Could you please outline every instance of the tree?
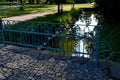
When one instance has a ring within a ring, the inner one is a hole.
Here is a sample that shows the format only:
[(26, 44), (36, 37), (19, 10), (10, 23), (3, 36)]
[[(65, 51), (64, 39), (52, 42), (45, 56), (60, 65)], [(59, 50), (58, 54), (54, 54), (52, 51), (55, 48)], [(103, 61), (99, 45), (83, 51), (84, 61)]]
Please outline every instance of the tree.
[(46, 0), (45, 4), (46, 2), (46, 4), (50, 4), (54, 3), (58, 5), (58, 13), (61, 13), (63, 10), (63, 5), (62, 4), (68, 3), (72, 3), (72, 8), (74, 8), (74, 0)]
[(72, 3), (73, 4), (72, 7), (74, 10), (74, 0), (55, 0), (55, 2), (58, 6), (58, 13), (62, 12), (63, 10), (63, 5), (61, 4), (68, 3)]
[(75, 0), (66, 0), (66, 3), (72, 4), (71, 9), (74, 9), (74, 6)]
[(29, 4), (34, 4), (35, 0), (28, 0)]
[(120, 13), (119, 11), (120, 7), (120, 0), (95, 0), (96, 5), (95, 6), (95, 7), (98, 11), (100, 15), (104, 15), (103, 16), (108, 23), (112, 23), (111, 22), (115, 23), (119, 23), (120, 21), (119, 22), (120, 16), (119, 17)]
[(62, 7), (63, 8), (62, 4), (65, 3), (66, 0), (55, 0), (55, 2), (58, 6), (58, 13), (62, 12), (63, 11)]
[(24, 1), (23, 0), (19, 0), (20, 2), (20, 10), (23, 11), (24, 9)]
[(47, 4), (51, 4), (55, 1), (53, 0), (46, 0), (45, 4), (46, 3)]
[(8, 0), (9, 2), (13, 2), (15, 0)]
[(40, 0), (36, 0), (36, 4), (39, 4), (40, 2)]

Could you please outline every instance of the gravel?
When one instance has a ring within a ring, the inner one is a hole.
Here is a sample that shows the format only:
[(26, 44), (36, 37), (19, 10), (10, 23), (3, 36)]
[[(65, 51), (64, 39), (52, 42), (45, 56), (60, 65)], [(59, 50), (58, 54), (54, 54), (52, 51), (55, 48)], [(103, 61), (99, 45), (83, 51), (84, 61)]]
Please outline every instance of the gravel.
[(0, 46), (0, 80), (112, 80), (112, 79), (108, 77), (108, 76), (104, 74), (104, 70), (101, 69), (94, 60), (88, 59), (83, 59), (76, 57), (72, 57), (67, 55), (55, 53), (44, 50), (45, 51), (29, 48), (20, 47), (9, 45), (5, 46)]

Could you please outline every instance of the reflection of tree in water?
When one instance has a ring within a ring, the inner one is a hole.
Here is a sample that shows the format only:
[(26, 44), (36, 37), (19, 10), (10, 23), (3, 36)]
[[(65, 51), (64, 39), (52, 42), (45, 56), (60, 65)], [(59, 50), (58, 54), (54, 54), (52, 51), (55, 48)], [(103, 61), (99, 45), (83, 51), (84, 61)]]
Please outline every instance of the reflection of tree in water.
[[(90, 57), (90, 55), (93, 51), (93, 37), (95, 36), (96, 32), (94, 30), (95, 27), (98, 23), (98, 18), (95, 17), (98, 15), (91, 13), (83, 13), (85, 14), (82, 14), (79, 16), (79, 20), (76, 22), (75, 23), (73, 26), (69, 27), (68, 32), (69, 35), (71, 35), (75, 36), (75, 40), (76, 40), (74, 49), (75, 49), (76, 52), (80, 52), (80, 54), (73, 54), (73, 56), (79, 56)], [(88, 53), (83, 55), (84, 54), (81, 53)]]
[(97, 22), (100, 18), (101, 20), (101, 16), (95, 13), (88, 12), (84, 12), (86, 13), (81, 14), (79, 18), (81, 22), (85, 22), (83, 21), (87, 22), (85, 21), (90, 21), (90, 24), (92, 20), (91, 19), (92, 14), (94, 14), (94, 20)]
[[(94, 19), (97, 23), (99, 21), (97, 20), (101, 17), (97, 14), (94, 14), (94, 16), (95, 17), (91, 18), (92, 14), (88, 12), (88, 13), (81, 14), (81, 16), (80, 20), (84, 22), (85, 21), (86, 26), (84, 26), (88, 28), (89, 25), (93, 25), (93, 23), (92, 23)], [(88, 53), (91, 53), (93, 48), (93, 40), (89, 39), (84, 39), (84, 44), (85, 48)], [(94, 34), (92, 32), (94, 31), (87, 31), (89, 32), (85, 32), (84, 35), (84, 36), (88, 37), (93, 38)]]
[(92, 51), (93, 45), (93, 41), (92, 40), (84, 39), (85, 48), (88, 53), (91, 53)]
[(90, 19), (91, 15), (91, 13), (83, 13), (85, 14), (81, 14), (79, 19), (83, 22)]

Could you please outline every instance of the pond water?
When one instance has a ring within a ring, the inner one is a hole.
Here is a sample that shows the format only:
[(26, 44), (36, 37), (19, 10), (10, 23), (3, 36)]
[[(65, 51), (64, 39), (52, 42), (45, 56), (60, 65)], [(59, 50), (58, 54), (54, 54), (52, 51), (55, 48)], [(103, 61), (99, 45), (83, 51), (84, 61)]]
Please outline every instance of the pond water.
[[(73, 27), (76, 31), (75, 30), (76, 34), (77, 35), (82, 37), (83, 35), (83, 37), (88, 36), (86, 37), (92, 38), (92, 36), (88, 33), (93, 33), (93, 35), (95, 35), (94, 28), (98, 23), (98, 20), (96, 19), (94, 14), (90, 14), (89, 16), (83, 15), (81, 17), (75, 24)], [(81, 57), (82, 56), (88, 58), (90, 57), (89, 53), (90, 55), (90, 46), (92, 46), (92, 41), (87, 39), (81, 39), (77, 40), (76, 44), (77, 43), (74, 48), (76, 52), (80, 52), (76, 54), (77, 53), (73, 53), (72, 56), (80, 56)]]

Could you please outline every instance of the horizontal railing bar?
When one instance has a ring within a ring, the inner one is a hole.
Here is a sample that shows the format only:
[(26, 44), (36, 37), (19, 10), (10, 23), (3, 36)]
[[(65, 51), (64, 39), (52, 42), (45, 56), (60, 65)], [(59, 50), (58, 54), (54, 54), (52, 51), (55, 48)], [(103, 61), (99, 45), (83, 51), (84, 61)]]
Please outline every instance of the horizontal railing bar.
[[(59, 25), (63, 25), (66, 26), (64, 24), (60, 23), (47, 22), (42, 22), (36, 21), (32, 22), (34, 21), (26, 21), (14, 20), (16, 21), (12, 20), (2, 20), (3, 22), (7, 21), (8, 22), (12, 21), (10, 22), (16, 22), (16, 24), (20, 22), (28, 23), (32, 23), (30, 24), (35, 23), (44, 24), (48, 24)], [(74, 26), (77, 25), (82, 26), (86, 26), (86, 24), (67, 24), (70, 25)], [(88, 25), (91, 26), (102, 26), (100, 25)], [(64, 28), (66, 28), (65, 26)]]
[(12, 30), (6, 29), (3, 31), (12, 32), (25, 33), (30, 34), (39, 35), (43, 35), (52, 36), (50, 37), (54, 36), (68, 38), (69, 40), (69, 37), (79, 39), (92, 39), (90, 40), (94, 39), (89, 37), (83, 36), (76, 35), (78, 36), (70, 35), (58, 34), (45, 33), (35, 32), (31, 32), (27, 31), (29, 32), (25, 31), (17, 30)]
[[(73, 25), (73, 26), (77, 25), (82, 26), (86, 26), (86, 24), (70, 24), (68, 25)], [(90, 26), (95, 26), (93, 27), (98, 26), (102, 26), (100, 25), (87, 25)]]
[(34, 34), (47, 35), (51, 35), (51, 36), (56, 34), (46, 33), (34, 32), (26, 31), (16, 30), (12, 30), (6, 29), (3, 31), (14, 32), (23, 33)]
[[(9, 41), (4, 41), (4, 44), (11, 44), (24, 46), (33, 47), (39, 47), (35, 45), (31, 44), (33, 45), (27, 44), (23, 44), (25, 43), (20, 44), (22, 43), (17, 43)], [(39, 46), (40, 47), (43, 48), (43, 46)]]
[(33, 21), (35, 22), (31, 21), (26, 21), (14, 20), (3, 20), (5, 19), (1, 20), (4, 22), (5, 21), (11, 22), (9, 21), (18, 22), (23, 22), (27, 23), (27, 22), (31, 23), (35, 23), (48, 24), (58, 24), (65, 25), (61, 23), (58, 23), (49, 22), (45, 22)]

